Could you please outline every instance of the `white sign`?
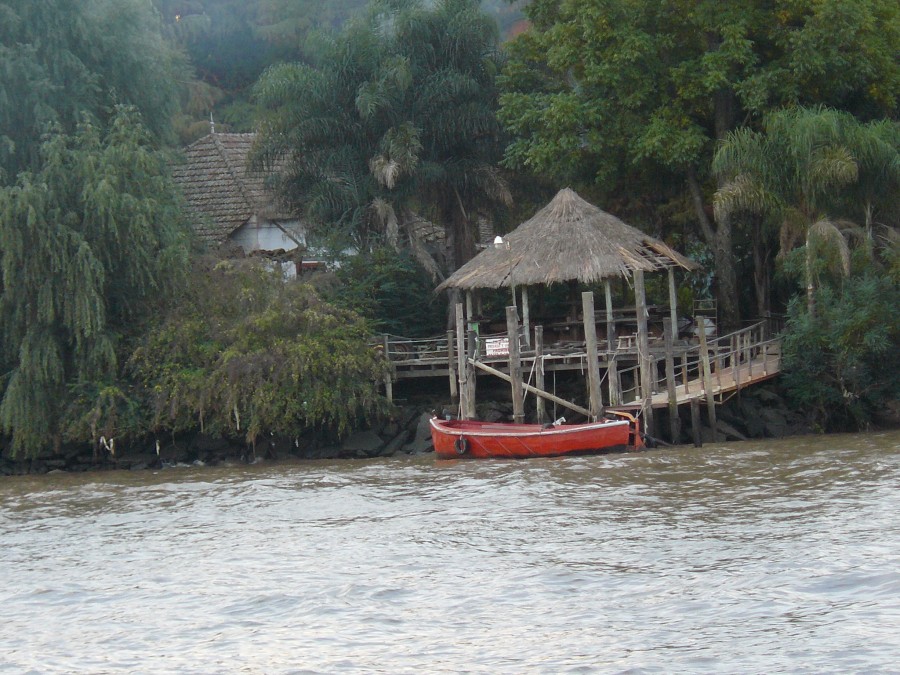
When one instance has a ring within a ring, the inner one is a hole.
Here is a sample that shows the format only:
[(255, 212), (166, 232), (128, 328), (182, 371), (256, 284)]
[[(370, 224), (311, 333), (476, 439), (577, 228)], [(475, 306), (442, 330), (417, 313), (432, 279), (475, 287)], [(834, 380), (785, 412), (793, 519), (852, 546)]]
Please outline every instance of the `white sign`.
[(485, 340), (485, 354), (487, 357), (498, 356), (509, 356), (509, 340), (507, 336), (502, 338), (490, 338)]

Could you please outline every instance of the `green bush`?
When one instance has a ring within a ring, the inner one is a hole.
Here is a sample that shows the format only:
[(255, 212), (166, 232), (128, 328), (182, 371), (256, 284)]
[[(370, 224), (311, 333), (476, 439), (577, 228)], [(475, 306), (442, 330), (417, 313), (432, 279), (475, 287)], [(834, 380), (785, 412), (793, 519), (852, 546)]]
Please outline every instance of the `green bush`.
[(337, 308), (323, 301), (309, 284), (286, 281), (260, 264), (223, 262), (210, 269), (197, 271), (190, 292), (159, 328), (153, 331), (131, 359), (131, 368), (151, 411), (150, 430), (156, 431), (196, 429), (218, 436), (242, 435), (253, 444), (261, 434), (298, 435), (311, 428), (338, 438), (388, 410), (389, 403), (376, 389), (384, 374), (385, 362), (367, 343), (371, 329), (356, 313)]
[(809, 417), (810, 421), (824, 431), (834, 431), (866, 428), (879, 408), (896, 400), (900, 391), (900, 285), (889, 277), (869, 273), (848, 279), (839, 287), (824, 286), (816, 293), (816, 315), (810, 318), (803, 299), (797, 299), (791, 304), (784, 342), (784, 380), (793, 403)]

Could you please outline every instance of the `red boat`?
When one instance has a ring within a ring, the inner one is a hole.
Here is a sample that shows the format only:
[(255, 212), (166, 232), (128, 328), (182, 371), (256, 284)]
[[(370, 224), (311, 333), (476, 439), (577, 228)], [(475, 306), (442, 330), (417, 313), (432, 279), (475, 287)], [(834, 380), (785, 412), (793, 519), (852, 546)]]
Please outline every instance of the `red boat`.
[(437, 459), (472, 458), (514, 458), (547, 457), (575, 454), (584, 454), (637, 449), (643, 447), (638, 421), (629, 414), (609, 411), (619, 419), (605, 419), (591, 423), (567, 425), (563, 424), (543, 425), (533, 424), (495, 423), (467, 420), (444, 420), (434, 417), (430, 420), (432, 437)]

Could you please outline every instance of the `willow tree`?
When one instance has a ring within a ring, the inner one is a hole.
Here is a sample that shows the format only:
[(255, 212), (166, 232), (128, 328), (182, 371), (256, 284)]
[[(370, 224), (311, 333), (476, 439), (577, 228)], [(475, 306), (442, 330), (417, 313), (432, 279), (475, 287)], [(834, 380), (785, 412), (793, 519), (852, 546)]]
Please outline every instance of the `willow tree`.
[[(514, 137), (505, 154), (508, 165), (571, 180), (593, 181), (609, 192), (639, 200), (656, 200), (662, 185), (679, 185), (678, 197), (690, 203), (699, 232), (714, 254), (721, 313), (726, 324), (738, 321), (738, 276), (734, 253), (734, 224), (727, 220), (714, 221), (710, 216), (714, 185), (710, 164), (717, 141), (742, 124), (756, 121), (769, 111), (791, 103), (825, 103), (870, 118), (897, 113), (900, 67), (895, 57), (900, 33), (900, 11), (892, 0), (758, 0), (724, 3), (717, 0), (637, 0), (633, 2), (533, 0), (525, 9), (534, 27), (513, 42), (503, 78), (500, 117)], [(635, 195), (641, 183), (650, 187)]]
[[(864, 123), (848, 113), (820, 107), (786, 109), (767, 116), (762, 132), (742, 129), (729, 133), (717, 150), (712, 167), (724, 182), (714, 198), (716, 217), (721, 223), (740, 211), (762, 214), (778, 226), (782, 257), (798, 244), (805, 246), (804, 276), (809, 314), (814, 315), (817, 266), (823, 242), (838, 253), (842, 270), (849, 275), (850, 255), (844, 233), (854, 226), (861, 229), (868, 245), (873, 246), (873, 229), (883, 213), (895, 208), (895, 196), (900, 188), (900, 135), (897, 123), (887, 120)], [(891, 228), (891, 223), (885, 222), (882, 227)]]
[(119, 368), (119, 350), (124, 337), (140, 332), (142, 320), (157, 298), (165, 296), (182, 275), (186, 257), (185, 236), (163, 156), (151, 148), (149, 135), (132, 108), (118, 108), (107, 132), (85, 121), (74, 134), (53, 133), (41, 147), (41, 170), (21, 172), (15, 185), (0, 190), (0, 365), (0, 429), (11, 436), (15, 453), (33, 454), (61, 442), (63, 425), (62, 415), (73, 387), (89, 382), (115, 383)]
[(435, 274), (440, 270), (428, 259), (416, 237), (416, 225), (423, 216), (445, 227), (456, 267), (474, 254), (474, 232), (478, 207), (509, 201), (509, 192), (496, 167), (501, 151), (494, 82), (498, 58), (496, 25), (481, 11), (476, 0), (442, 0), (432, 6), (416, 1), (378, 3), (369, 15), (352, 23), (326, 46), (313, 65), (290, 64), (273, 67), (259, 82), (256, 92), (262, 111), (260, 122), (260, 154), (272, 162), (284, 162), (280, 186), (285, 199), (327, 229), (342, 228), (362, 247), (369, 247), (373, 240), (411, 246), (418, 259)]
[(39, 161), (41, 138), (51, 124), (68, 133), (73, 133), (79, 120), (88, 115), (96, 122), (105, 124), (117, 104), (131, 104), (139, 110), (148, 129), (159, 138), (170, 138), (170, 118), (177, 111), (179, 93), (186, 67), (183, 59), (163, 37), (159, 17), (147, 1), (138, 0), (0, 0), (0, 184), (12, 184), (20, 170), (35, 169)]

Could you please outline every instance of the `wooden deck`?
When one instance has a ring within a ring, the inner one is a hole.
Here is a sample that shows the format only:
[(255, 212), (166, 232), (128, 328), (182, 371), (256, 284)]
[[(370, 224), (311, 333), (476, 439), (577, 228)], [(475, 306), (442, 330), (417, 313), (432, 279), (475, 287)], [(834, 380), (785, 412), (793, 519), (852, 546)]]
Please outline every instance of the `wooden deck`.
[[(716, 403), (744, 388), (775, 377), (781, 370), (781, 337), (770, 337), (771, 330), (763, 321), (727, 335), (709, 338), (705, 347), (698, 338), (675, 341), (668, 355), (662, 338), (650, 340), (649, 348), (651, 393), (648, 398), (640, 389), (641, 360), (634, 336), (619, 337), (611, 350), (607, 341), (600, 341), (597, 352), (602, 377), (608, 377), (612, 361), (616, 364), (617, 389), (620, 403), (611, 406), (605, 386), (606, 406), (621, 410), (637, 410), (648, 404), (655, 409), (668, 407), (671, 387), (665, 378), (665, 362), (670, 357), (674, 368), (676, 405), (688, 404), (695, 399), (706, 400), (708, 393)], [(449, 334), (423, 339), (412, 339), (384, 334), (372, 342), (391, 362), (392, 381), (420, 378), (456, 378), (454, 336)], [(587, 371), (589, 359), (584, 343), (564, 342), (547, 345), (539, 356), (520, 334), (521, 370), (526, 381), (540, 364), (545, 372)], [(510, 373), (506, 355), (492, 353), (505, 335), (470, 335), (469, 358), (506, 374)], [(704, 382), (704, 372), (709, 374), (708, 392)]]

